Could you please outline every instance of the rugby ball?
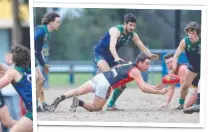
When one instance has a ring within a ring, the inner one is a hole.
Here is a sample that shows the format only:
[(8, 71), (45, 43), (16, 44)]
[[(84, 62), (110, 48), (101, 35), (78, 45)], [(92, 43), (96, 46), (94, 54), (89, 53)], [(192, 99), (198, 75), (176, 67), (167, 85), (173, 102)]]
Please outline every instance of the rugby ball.
[(176, 84), (180, 82), (180, 77), (178, 75), (174, 74), (169, 74), (165, 75), (162, 79), (162, 83), (165, 84)]

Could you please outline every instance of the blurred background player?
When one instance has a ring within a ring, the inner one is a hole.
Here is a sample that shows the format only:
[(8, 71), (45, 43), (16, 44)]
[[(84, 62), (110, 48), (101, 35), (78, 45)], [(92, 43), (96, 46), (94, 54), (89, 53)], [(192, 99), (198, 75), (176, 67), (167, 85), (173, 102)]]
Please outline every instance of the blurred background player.
[[(199, 76), (200, 79), (200, 73), (201, 55), (201, 39), (200, 35), (201, 29), (197, 22), (191, 22), (184, 28), (185, 32), (188, 36), (181, 40), (181, 41), (174, 55), (173, 60), (173, 68), (172, 73), (175, 73), (177, 69), (178, 63), (178, 59), (181, 53), (185, 50), (185, 53), (189, 63), (188, 68), (186, 71), (184, 78), (184, 81), (180, 87), (181, 91), (180, 92), (179, 106), (175, 109), (179, 110), (183, 109), (186, 96), (188, 92), (188, 89), (191, 84), (196, 77)], [(197, 96), (200, 97), (200, 93), (198, 93)], [(198, 82), (197, 83), (198, 85)]]
[[(152, 59), (156, 59), (160, 58), (156, 55), (151, 53), (144, 45), (137, 34), (137, 33), (133, 32), (136, 27), (136, 16), (131, 13), (124, 15), (124, 25), (118, 25), (110, 28), (108, 32), (106, 32), (102, 38), (96, 46), (94, 50), (93, 56), (93, 60), (101, 72), (105, 72), (110, 70), (113, 67), (119, 64), (121, 64), (125, 63), (125, 61), (119, 57), (117, 51), (122, 47), (128, 44), (133, 42), (142, 52)], [(121, 94), (126, 87), (126, 85), (124, 85), (120, 87), (122, 88), (115, 89), (111, 98), (107, 106), (107, 110), (117, 110), (119, 109), (115, 107), (115, 103), (117, 99)]]
[(37, 26), (35, 29), (35, 34), (34, 38), (35, 42), (35, 48), (36, 66), (36, 74), (38, 75), (37, 84), (37, 96), (36, 94), (37, 102), (37, 112), (42, 111), (40, 106), (38, 106), (38, 100), (40, 99), (42, 103), (42, 108), (47, 111), (48, 110), (48, 106), (46, 103), (44, 92), (44, 86), (43, 88), (44, 80), (45, 80), (40, 68), (39, 66), (38, 68), (38, 63), (40, 64), (43, 69), (43, 70), (47, 75), (49, 72), (49, 65), (45, 63), (45, 61), (42, 54), (42, 50), (45, 43), (47, 43), (48, 40), (50, 35), (50, 32), (54, 31), (58, 29), (60, 25), (60, 18), (59, 14), (55, 13), (46, 13), (42, 19), (42, 25)]
[[(56, 108), (60, 102), (67, 98), (69, 98), (74, 97), (73, 102), (71, 107), (71, 111), (75, 111), (78, 106), (82, 107), (89, 111), (98, 111), (102, 110), (110, 94), (111, 88), (114, 89), (120, 86), (130, 82), (134, 80), (138, 86), (142, 91), (143, 92), (153, 94), (166, 94), (168, 90), (161, 90), (164, 86), (160, 84), (155, 86), (149, 84), (145, 82), (144, 81), (141, 75), (142, 72), (146, 71), (149, 67), (151, 58), (150, 57), (143, 54), (140, 54), (136, 59), (135, 63), (131, 64), (122, 64), (119, 66), (109, 71), (104, 72), (96, 75), (90, 80), (86, 82), (78, 88), (67, 92), (59, 97), (57, 97), (54, 101), (51, 106), (54, 108)], [(91, 92), (95, 93), (94, 100), (93, 98), (93, 103), (86, 103), (83, 101), (78, 99), (76, 96), (83, 95), (88, 93)]]
[(2, 88), (10, 84), (11, 83), (15, 89), (22, 98), (26, 107), (27, 111), (27, 112), (24, 117), (21, 118), (12, 128), (10, 132), (32, 132), (33, 130), (33, 125), (32, 102), (32, 90), (31, 79), (30, 60), (30, 50), (27, 48), (23, 46), (19, 45), (16, 45), (12, 47), (12, 60), (15, 66), (15, 68), (10, 69), (6, 71), (5, 75), (0, 79), (0, 88)]
[[(200, 76), (197, 76), (193, 81), (191, 86), (188, 87), (194, 87), (193, 92), (191, 96), (187, 102), (185, 106), (187, 108), (191, 106), (196, 102), (197, 98), (197, 87)], [(178, 63), (175, 73), (175, 74), (179, 75), (180, 79), (180, 84), (181, 86), (184, 81), (184, 79), (186, 71), (188, 68), (187, 64), (183, 63)], [(164, 60), (168, 70), (168, 72), (172, 71), (173, 67), (173, 59), (174, 53), (168, 53), (164, 55), (163, 60)], [(171, 100), (174, 94), (175, 89), (176, 85), (177, 84), (172, 84), (174, 85), (168, 85), (168, 91), (166, 101), (164, 105), (161, 107), (167, 107)]]

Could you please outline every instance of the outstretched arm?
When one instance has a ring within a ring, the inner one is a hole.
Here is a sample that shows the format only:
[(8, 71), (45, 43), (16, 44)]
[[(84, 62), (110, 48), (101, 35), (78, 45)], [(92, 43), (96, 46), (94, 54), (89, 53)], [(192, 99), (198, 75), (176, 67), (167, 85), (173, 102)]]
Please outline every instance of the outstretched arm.
[(155, 54), (152, 54), (149, 49), (144, 46), (143, 42), (142, 42), (136, 32), (135, 34), (134, 32), (133, 41), (138, 48), (146, 55), (150, 57), (152, 59), (159, 59), (159, 56)]
[(142, 92), (154, 94), (166, 94), (167, 92), (167, 90), (158, 90), (154, 88), (157, 86), (147, 85), (144, 81), (141, 75), (141, 73), (138, 69), (134, 68), (135, 69), (132, 69), (130, 73), (130, 77), (135, 78), (133, 79), (137, 82), (136, 83), (138, 86), (142, 91)]
[(161, 107), (167, 107), (170, 102), (171, 101), (174, 94), (175, 86), (176, 85), (169, 85), (168, 88), (168, 90), (165, 104)]

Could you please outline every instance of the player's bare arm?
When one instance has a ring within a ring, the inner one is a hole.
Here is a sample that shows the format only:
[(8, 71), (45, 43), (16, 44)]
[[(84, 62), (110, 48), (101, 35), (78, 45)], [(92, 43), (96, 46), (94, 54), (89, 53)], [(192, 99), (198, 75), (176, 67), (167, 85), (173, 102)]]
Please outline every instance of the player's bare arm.
[(10, 69), (10, 71), (9, 69), (1, 79), (0, 77), (0, 88), (2, 88), (6, 86), (12, 82), (14, 80), (15, 76), (15, 70), (14, 69)]
[(160, 107), (163, 108), (167, 107), (172, 99), (172, 98), (174, 94), (175, 88), (175, 84), (170, 85), (170, 83), (168, 86), (168, 90), (165, 104)]
[(0, 63), (0, 72), (7, 71), (8, 68), (7, 67)]
[(183, 39), (180, 43), (177, 49), (176, 50), (176, 51), (173, 58), (173, 71), (172, 69), (171, 73), (175, 73), (176, 67), (177, 69), (178, 59), (179, 57), (182, 52), (184, 51), (185, 47), (185, 40)]
[(110, 40), (110, 44), (109, 48), (111, 53), (115, 60), (116, 61), (122, 60), (118, 55), (117, 51), (116, 50), (117, 39), (119, 38), (120, 34), (120, 32), (117, 28), (113, 27), (109, 30), (110, 37), (111, 35)]
[(136, 83), (138, 86), (142, 91), (142, 92), (156, 94), (166, 94), (167, 92), (167, 90), (158, 90), (155, 88), (160, 86), (158, 85), (159, 86), (146, 85), (146, 84), (143, 79), (141, 75), (141, 73), (138, 69), (134, 68), (135, 69), (132, 69), (130, 73), (130, 77), (135, 78), (133, 79), (137, 82)]
[(155, 59), (158, 60), (159, 58), (159, 56), (155, 54), (153, 54), (149, 51), (150, 50), (146, 48), (143, 43), (140, 39), (138, 35), (136, 34), (138, 33), (134, 33), (133, 40), (133, 41), (138, 48), (146, 55), (150, 57), (151, 59)]

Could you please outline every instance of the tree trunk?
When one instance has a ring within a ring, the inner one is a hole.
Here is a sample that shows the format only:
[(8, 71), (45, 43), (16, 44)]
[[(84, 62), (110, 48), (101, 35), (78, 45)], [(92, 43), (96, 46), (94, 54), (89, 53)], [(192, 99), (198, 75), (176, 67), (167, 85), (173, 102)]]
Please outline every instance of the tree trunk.
[(19, 4), (18, 0), (12, 0), (12, 4), (13, 20), (12, 35), (12, 44), (22, 44), (22, 34), (21, 21), (19, 15)]

